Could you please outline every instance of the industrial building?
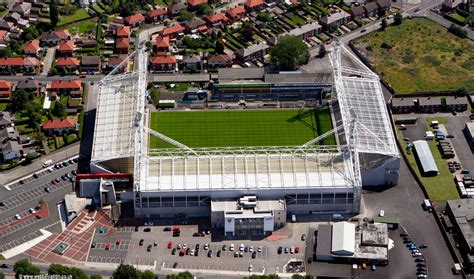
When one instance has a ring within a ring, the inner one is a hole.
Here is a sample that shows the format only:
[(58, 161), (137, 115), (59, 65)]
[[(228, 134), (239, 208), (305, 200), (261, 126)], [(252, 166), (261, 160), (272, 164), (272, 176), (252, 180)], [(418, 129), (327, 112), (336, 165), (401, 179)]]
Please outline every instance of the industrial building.
[(379, 223), (368, 223), (364, 222), (359, 224), (347, 222), (339, 222), (327, 225), (323, 224), (318, 226), (317, 235), (317, 242), (315, 256), (318, 261), (357, 263), (368, 263), (382, 265), (388, 264), (388, 253), (389, 241), (387, 224)]
[(466, 138), (471, 148), (474, 149), (474, 122), (466, 122), (464, 130), (464, 132), (466, 136)]
[(428, 144), (427, 141), (422, 140), (418, 140), (413, 142), (415, 152), (417, 160), (421, 170), (422, 175), (427, 176), (434, 176), (438, 175), (438, 169)]
[[(133, 190), (116, 191), (117, 203), (133, 201), (135, 216), (139, 218), (174, 218), (178, 216), (211, 216), (213, 226), (222, 230), (227, 234), (266, 234), (286, 223), (282, 215), (301, 214), (354, 214), (359, 212), (362, 185), (395, 185), (398, 181), (399, 156), (378, 76), (371, 71), (342, 46), (337, 44), (330, 57), (334, 72), (334, 83), (331, 95), (335, 117), (334, 122), (340, 126), (300, 146), (259, 146), (208, 148), (191, 148), (163, 134), (148, 128), (149, 115), (145, 108), (146, 68), (146, 52), (140, 47), (135, 52), (138, 70), (134, 72), (120, 75), (108, 75), (101, 81), (92, 150), (91, 167), (96, 173), (122, 173), (133, 174)], [(149, 137), (157, 137), (175, 147), (152, 149), (148, 147)], [(352, 69), (341, 64), (342, 54), (356, 60), (361, 69)], [(318, 145), (321, 140), (335, 134), (337, 145)], [(319, 85), (284, 84), (284, 88), (319, 88)], [(272, 85), (270, 90), (277, 90), (278, 86)]]

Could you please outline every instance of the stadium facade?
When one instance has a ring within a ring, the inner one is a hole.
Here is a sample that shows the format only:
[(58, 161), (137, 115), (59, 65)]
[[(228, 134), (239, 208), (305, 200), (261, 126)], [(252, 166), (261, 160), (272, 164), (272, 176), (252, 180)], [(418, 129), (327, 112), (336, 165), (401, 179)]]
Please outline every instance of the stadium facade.
[[(91, 164), (96, 172), (110, 172), (133, 173), (133, 191), (119, 192), (121, 201), (133, 200), (135, 217), (211, 216), (213, 226), (225, 228), (226, 233), (245, 234), (247, 229), (253, 232), (266, 232), (283, 224), (281, 214), (286, 216), (302, 214), (357, 214), (360, 209), (362, 185), (377, 185), (398, 184), (399, 156), (378, 77), (361, 63), (361, 70), (344, 67), (341, 62), (342, 53), (354, 58), (345, 48), (337, 44), (330, 57), (334, 73), (331, 103), (335, 125), (334, 129), (300, 146), (267, 146), (211, 148), (191, 148), (156, 131), (149, 129), (149, 116), (144, 108), (146, 81), (146, 54), (140, 47), (136, 52), (138, 71), (124, 75), (108, 76), (101, 81), (91, 160)], [(321, 95), (311, 95), (315, 92), (322, 93), (328, 84), (307, 85), (287, 84), (283, 86), (261, 86), (270, 93), (287, 94), (280, 88), (299, 89), (302, 95), (321, 99)], [(149, 136), (155, 136), (171, 144), (177, 148), (149, 149), (148, 144)], [(337, 145), (317, 145), (323, 138), (336, 135)], [(221, 86), (224, 95), (236, 87)], [(239, 100), (242, 92), (237, 92)], [(253, 200), (248, 203), (249, 195)]]

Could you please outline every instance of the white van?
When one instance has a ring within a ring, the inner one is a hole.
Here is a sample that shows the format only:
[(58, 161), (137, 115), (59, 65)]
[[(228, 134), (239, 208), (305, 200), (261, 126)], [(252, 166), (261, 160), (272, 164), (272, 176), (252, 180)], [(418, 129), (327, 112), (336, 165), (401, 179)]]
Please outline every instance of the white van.
[(431, 213), (432, 207), (432, 206), (429, 200), (430, 199), (424, 199), (423, 201), (423, 205), (424, 209), (430, 211)]
[(43, 164), (43, 168), (45, 168), (52, 164), (52, 160), (46, 160)]

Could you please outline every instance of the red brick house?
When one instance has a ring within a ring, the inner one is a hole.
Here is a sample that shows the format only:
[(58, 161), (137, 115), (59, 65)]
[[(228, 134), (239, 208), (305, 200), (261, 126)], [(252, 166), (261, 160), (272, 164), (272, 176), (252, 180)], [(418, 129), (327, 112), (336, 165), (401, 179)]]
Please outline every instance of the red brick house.
[(245, 14), (245, 10), (243, 7), (239, 6), (237, 6), (237, 7), (229, 9), (226, 12), (227, 17), (233, 22), (240, 21)]
[(220, 26), (228, 22), (230, 20), (222, 13), (218, 13), (216, 14), (210, 15), (205, 17), (206, 22), (207, 22), (210, 27), (215, 27)]
[(25, 43), (24, 50), (25, 55), (32, 56), (36, 57), (40, 49), (40, 41), (36, 39), (35, 40), (29, 41)]
[(145, 23), (145, 17), (140, 13), (138, 13), (131, 16), (125, 18), (125, 24), (131, 27), (137, 27)]
[(0, 99), (9, 99), (11, 98), (12, 88), (12, 83), (8, 81), (0, 80)]
[(146, 17), (146, 21), (149, 23), (159, 22), (165, 18), (168, 12), (166, 9), (159, 8), (161, 9), (154, 9), (147, 12)]
[(54, 120), (50, 120), (44, 121), (41, 125), (43, 130), (46, 135), (51, 136), (54, 134), (61, 135), (65, 132), (73, 133), (77, 131), (77, 125), (75, 120), (73, 119), (56, 119)]
[(27, 57), (23, 58), (19, 57), (10, 57), (8, 58), (0, 58), (0, 73), (11, 73), (13, 72), (18, 73), (23, 72), (21, 73), (26, 73), (33, 72), (39, 68), (39, 60), (33, 57)]
[(155, 48), (158, 53), (167, 53), (169, 52), (170, 42), (169, 37), (159, 37), (159, 35), (156, 39), (155, 44)]
[(115, 48), (115, 52), (118, 54), (127, 54), (129, 50), (130, 43), (129, 38), (120, 38), (116, 40)]
[(264, 1), (262, 0), (248, 0), (248, 1), (244, 3), (245, 10), (250, 13), (253, 12), (259, 11), (263, 9), (264, 7)]
[(79, 80), (53, 80), (51, 84), (47, 85), (46, 89), (49, 94), (55, 93), (57, 95), (69, 95), (72, 97), (82, 97), (82, 82)]
[(192, 11), (196, 10), (197, 7), (202, 4), (208, 3), (208, 0), (188, 0), (188, 10)]
[(176, 58), (173, 56), (155, 56), (152, 60), (150, 64), (150, 71), (153, 72), (166, 72), (170, 73), (175, 72), (176, 68)]
[(180, 33), (184, 32), (185, 28), (179, 24), (176, 24), (172, 26), (164, 29), (161, 34), (164, 37), (168, 36), (171, 39), (176, 38)]
[[(112, 71), (113, 70), (122, 63), (126, 59), (127, 55), (120, 55), (118, 56), (110, 57), (105, 66), (105, 70), (108, 72)], [(117, 73), (124, 73), (127, 67), (127, 63), (124, 63), (117, 71)]]
[(59, 46), (57, 51), (57, 55), (60, 56), (66, 57), (74, 55), (73, 54), (73, 50), (74, 52), (75, 45), (73, 40), (63, 40), (59, 42)]
[(61, 57), (56, 59), (56, 69), (63, 72), (72, 72), (77, 71), (80, 65), (80, 61), (77, 58), (71, 57)]
[(43, 33), (40, 38), (40, 41), (42, 45), (50, 45), (48, 46), (56, 45), (62, 40), (68, 40), (70, 39), (70, 35), (69, 31), (64, 29), (64, 30), (51, 31)]
[(226, 54), (216, 54), (214, 55), (210, 55), (207, 60), (209, 70), (210, 69), (214, 69), (218, 68), (231, 67), (233, 63), (232, 58)]
[(116, 29), (115, 37), (116, 36), (118, 38), (129, 38), (130, 34), (131, 34), (131, 30), (130, 26), (118, 26)]

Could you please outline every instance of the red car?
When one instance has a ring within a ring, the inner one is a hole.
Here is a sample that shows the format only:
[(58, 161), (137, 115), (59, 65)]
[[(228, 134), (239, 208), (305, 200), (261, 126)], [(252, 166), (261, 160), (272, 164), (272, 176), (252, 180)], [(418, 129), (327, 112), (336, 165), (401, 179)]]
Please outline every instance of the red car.
[(300, 246), (296, 246), (295, 251), (295, 253), (299, 253), (300, 248), (298, 247)]
[(110, 248), (110, 244), (111, 243), (107, 242), (105, 248), (105, 250), (109, 250)]
[(52, 181), (51, 179), (51, 183), (55, 185), (56, 184), (58, 183), (53, 179)]
[(115, 240), (116, 245), (119, 245), (121, 241), (121, 239), (120, 238), (116, 238), (116, 242)]
[(173, 227), (172, 231), (174, 232), (172, 233), (180, 233), (180, 228), (178, 227)]
[(186, 252), (186, 249), (185, 248), (181, 248), (180, 252), (179, 253), (180, 256), (184, 256)]
[(170, 249), (172, 248), (172, 244), (173, 245), (171, 241), (169, 242), (168, 243), (167, 248)]

